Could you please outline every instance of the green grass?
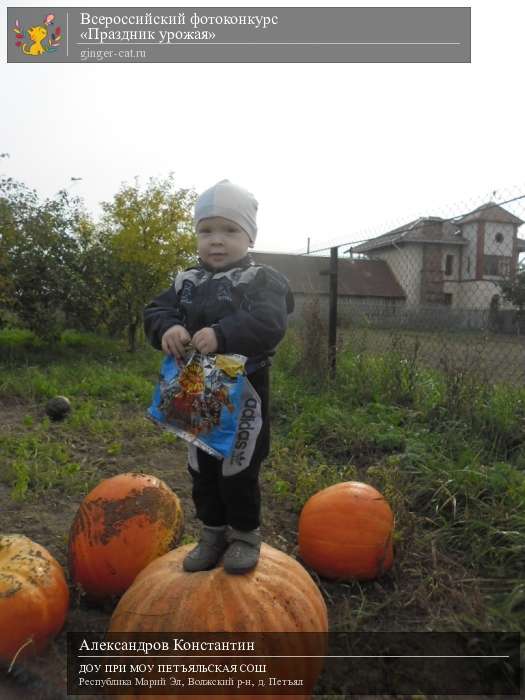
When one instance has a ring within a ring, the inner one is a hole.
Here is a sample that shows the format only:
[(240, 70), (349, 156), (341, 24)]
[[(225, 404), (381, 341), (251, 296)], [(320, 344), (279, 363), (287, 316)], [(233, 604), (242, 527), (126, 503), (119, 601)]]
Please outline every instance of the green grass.
[[(396, 569), (383, 582), (338, 584), (345, 590), (345, 602), (338, 612), (337, 626), (347, 629), (382, 629), (388, 624), (403, 628), (525, 630), (525, 388), (479, 384), (472, 375), (450, 367), (444, 373), (420, 364), (416, 355), (407, 358), (390, 351), (387, 355), (371, 355), (346, 348), (339, 354), (336, 381), (317, 375), (314, 368), (307, 374), (298, 337), (292, 330), (280, 347), (272, 371), (272, 449), (262, 476), (278, 503), (299, 513), (308, 498), (322, 488), (344, 480), (363, 480), (384, 493), (396, 515)], [(55, 350), (11, 331), (1, 331), (0, 344), (3, 361), (0, 383), (0, 398), (28, 409), (22, 424), (11, 430), (8, 420), (0, 436), (0, 451), (8, 467), (0, 473), (0, 479), (10, 486), (13, 499), (37, 499), (44, 489), (56, 488), (68, 493), (83, 493), (100, 478), (99, 464), (128, 455), (138, 456), (177, 440), (171, 434), (158, 431), (143, 418), (160, 366), (161, 354), (147, 347), (132, 355), (120, 343), (69, 332)], [(46, 400), (58, 393), (70, 397), (74, 410), (63, 423), (50, 423), (43, 412)]]
[(140, 364), (137, 357), (128, 357), (123, 354), (114, 358), (100, 359), (86, 357), (84, 353), (78, 354), (73, 351), (66, 361), (54, 364), (39, 361), (36, 357), (31, 364), (15, 365), (3, 370), (0, 382), (0, 396), (14, 396), (35, 401), (43, 401), (55, 395), (66, 395), (71, 398), (87, 398), (108, 403), (121, 403), (146, 402), (151, 396), (151, 375), (158, 371), (158, 358), (150, 355), (141, 358)]
[(44, 422), (38, 430), (32, 432), (32, 434), (0, 437), (0, 450), (7, 458), (8, 465), (2, 476), (2, 480), (12, 485), (12, 497), (17, 500), (21, 500), (25, 498), (30, 490), (36, 493), (51, 487), (61, 487), (69, 491), (76, 491), (85, 484), (85, 476), (80, 474), (81, 465), (73, 459), (69, 449), (63, 442), (50, 439), (46, 434), (46, 426)]
[[(277, 496), (291, 500), (298, 512), (306, 499), (320, 488), (350, 477), (373, 484), (387, 497), (396, 514), (398, 555), (417, 562), (418, 590), (422, 587), (426, 595), (436, 595), (436, 576), (447, 579), (446, 567), (439, 561), (450, 562), (483, 599), (484, 626), (525, 631), (525, 594), (523, 584), (525, 553), (525, 389), (480, 385), (468, 373), (443, 374), (391, 353), (386, 356), (357, 355), (348, 350), (338, 355), (337, 381), (313, 377), (302, 387), (292, 378), (299, 356), (289, 345), (297, 342), (292, 333), (281, 347), (274, 371), (274, 412), (278, 415), (276, 445), (271, 456), (273, 488)], [(467, 605), (462, 612), (447, 612), (451, 626), (476, 626)], [(373, 605), (372, 615), (380, 614), (380, 609)], [(438, 623), (447, 626), (442, 613)], [(359, 595), (353, 585), (353, 596)]]
[[(85, 493), (100, 477), (98, 466), (108, 459), (122, 453), (124, 446), (140, 451), (173, 442), (174, 436), (157, 431), (143, 416), (149, 404), (160, 364), (160, 354), (149, 347), (136, 355), (126, 352), (122, 343), (72, 331), (65, 332), (55, 346), (41, 344), (32, 333), (3, 330), (0, 334), (0, 348), (4, 349), (0, 385), (0, 396), (5, 405), (8, 400), (29, 408), (21, 429), (4, 430), (0, 436), (0, 455), (4, 456), (8, 467), (0, 473), (0, 480), (9, 485), (14, 499), (37, 498), (41, 491), (50, 488), (59, 488), (69, 493)], [(57, 395), (66, 395), (74, 408), (65, 421), (53, 424), (45, 415), (45, 406), (48, 399)], [(76, 455), (81, 448), (86, 462), (80, 464)]]

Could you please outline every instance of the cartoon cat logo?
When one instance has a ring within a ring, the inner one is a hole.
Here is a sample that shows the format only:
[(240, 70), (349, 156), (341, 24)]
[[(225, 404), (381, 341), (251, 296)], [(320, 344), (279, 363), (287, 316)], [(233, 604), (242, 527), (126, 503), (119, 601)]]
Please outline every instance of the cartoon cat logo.
[[(48, 53), (55, 52), (60, 43), (62, 37), (60, 25), (53, 31), (47, 27), (53, 27), (55, 17), (52, 13), (44, 17), (43, 24), (31, 27), (25, 32), (21, 27), (19, 19), (15, 20), (15, 25), (13, 29), (16, 35), (16, 45), (25, 55), (34, 56), (39, 56)], [(32, 42), (30, 46), (21, 40), (27, 37)], [(51, 32), (50, 36), (48, 37), (49, 32)], [(47, 36), (47, 42), (45, 42)]]

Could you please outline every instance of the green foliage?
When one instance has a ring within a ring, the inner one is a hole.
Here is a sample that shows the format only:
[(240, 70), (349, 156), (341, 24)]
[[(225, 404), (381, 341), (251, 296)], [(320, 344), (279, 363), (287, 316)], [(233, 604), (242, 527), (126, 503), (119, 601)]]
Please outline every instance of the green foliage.
[(465, 564), (480, 574), (503, 577), (518, 573), (525, 554), (525, 516), (522, 505), (525, 500), (525, 479), (523, 473), (510, 464), (496, 461), (486, 463), (481, 453), (469, 446), (464, 446), (462, 453), (451, 456), (440, 441), (433, 445), (429, 442), (412, 440), (400, 463), (410, 482), (412, 506), (420, 516), (427, 516), (439, 534), (439, 538), (448, 551), (461, 557)]
[[(371, 356), (345, 351), (338, 356), (337, 382), (316, 389), (289, 376), (294, 360), (286, 342), (280, 348), (274, 368), (274, 411), (278, 417), (269, 480), (273, 482), (274, 492), (293, 502), (298, 511), (312, 493), (345, 478), (343, 470), (356, 474), (358, 479), (375, 485), (389, 500), (395, 512), (399, 555), (411, 556), (411, 549), (424, 550), (430, 541), (470, 570), (474, 577), (519, 577), (525, 552), (525, 389), (480, 384), (472, 374), (451, 366), (441, 373), (418, 367), (417, 358), (403, 362), (394, 356)], [(495, 620), (503, 607), (511, 604), (504, 594), (491, 614)]]
[(42, 345), (42, 341), (30, 330), (18, 328), (7, 328), (0, 330), (0, 347), (5, 348), (11, 348), (15, 350), (23, 348), (36, 348)]
[(12, 179), (0, 177), (0, 220), (2, 233), (0, 240), (0, 304), (4, 310), (16, 314), (21, 323), (41, 337), (47, 339), (57, 338), (65, 323), (82, 281), (81, 248), (77, 235), (79, 231), (91, 225), (79, 199), (71, 198), (67, 191), (61, 191), (53, 198), (40, 202), (35, 191)]
[(295, 374), (311, 385), (317, 383), (323, 383), (327, 380), (329, 363), (328, 348), (328, 332), (326, 322), (322, 315), (319, 296), (315, 295), (305, 300), (296, 333), (296, 344), (298, 348), (298, 355), (293, 370)]
[(153, 388), (151, 381), (137, 373), (135, 369), (125, 367), (123, 362), (96, 360), (90, 360), (81, 355), (78, 359), (71, 358), (69, 363), (45, 367), (30, 365), (4, 372), (0, 381), (0, 394), (17, 396), (42, 402), (57, 395), (64, 395), (71, 399), (76, 398), (90, 397), (94, 399), (126, 403), (140, 402), (144, 404), (150, 400)]
[(520, 312), (522, 312), (525, 306), (525, 269), (522, 265), (518, 270), (514, 277), (497, 282), (502, 292), (503, 298), (517, 307)]
[(83, 482), (83, 477), (79, 474), (80, 464), (74, 461), (68, 448), (59, 441), (49, 439), (47, 433), (48, 423), (44, 422), (39, 426), (35, 427), (30, 435), (0, 437), (0, 452), (4, 454), (7, 464), (0, 477), (3, 482), (11, 486), (13, 498), (20, 500), (26, 497), (29, 490), (37, 492), (53, 487), (76, 488)]
[(162, 180), (151, 178), (143, 191), (137, 186), (123, 185), (112, 201), (103, 203), (103, 217), (100, 225), (95, 225), (85, 210), (81, 200), (63, 191), (41, 203), (35, 191), (10, 178), (0, 178), (0, 326), (22, 326), (46, 341), (57, 341), (65, 328), (72, 328), (80, 332), (102, 332), (117, 337), (126, 331), (129, 349), (134, 350), (141, 327), (143, 307), (156, 295), (170, 284), (175, 273), (196, 259), (196, 242), (192, 227), (191, 211), (196, 193), (187, 189), (175, 189), (173, 174)]
[(107, 354), (115, 349), (115, 344), (108, 339), (94, 333), (80, 331), (72, 329), (66, 329), (61, 333), (60, 340), (60, 345), (64, 348), (69, 348), (88, 352), (92, 355), (102, 352)]
[[(150, 402), (161, 356), (151, 348), (134, 355), (124, 352), (122, 346), (116, 342), (89, 334), (69, 331), (62, 334), (61, 342), (42, 351), (40, 346), (27, 349), (25, 356), (13, 352), (0, 372), (0, 394), (2, 406), (9, 402), (27, 407), (27, 413), (19, 419), (19, 424), (11, 423), (11, 413), (2, 414), (8, 419), (0, 437), (0, 480), (11, 487), (13, 497), (20, 500), (36, 498), (43, 489), (54, 488), (76, 495), (86, 492), (101, 477), (99, 467), (131, 451), (151, 449), (174, 442), (174, 438), (156, 429), (143, 415)], [(72, 406), (71, 414), (62, 423), (54, 424), (43, 414), (47, 399), (58, 394), (68, 395)], [(15, 348), (27, 334), (3, 332), (4, 345), (9, 348), (9, 339)]]
[(140, 190), (139, 186), (124, 185), (111, 202), (103, 203), (104, 218), (102, 224), (100, 242), (111, 263), (110, 276), (105, 280), (109, 291), (111, 324), (118, 329), (128, 329), (129, 350), (135, 350), (136, 334), (142, 320), (142, 309), (153, 297), (170, 284), (174, 272), (189, 264), (196, 257), (196, 241), (192, 228), (191, 209), (196, 195), (192, 191), (185, 189), (174, 190), (173, 175), (163, 180), (150, 179), (144, 191)]
[(344, 404), (340, 404), (333, 396), (320, 395), (307, 400), (304, 412), (296, 419), (290, 432), (292, 438), (300, 437), (309, 443), (313, 443), (326, 454), (335, 459), (351, 456), (355, 460), (361, 460), (379, 456), (383, 452), (391, 452), (404, 449), (404, 434), (400, 424), (403, 419), (402, 412), (397, 408), (374, 404), (349, 410)]
[(514, 305), (517, 309), (514, 320), (517, 334), (520, 334), (522, 330), (523, 319), (525, 312), (525, 267), (522, 263), (518, 268), (516, 274), (507, 279), (497, 282), (500, 288), (504, 299)]
[[(262, 473), (267, 493), (282, 506), (280, 516), (296, 518), (307, 499), (319, 490), (340, 481), (355, 480), (371, 483), (386, 497), (396, 515), (394, 570), (376, 583), (322, 584), (327, 593), (344, 584), (349, 615), (338, 614), (337, 627), (354, 629), (365, 626), (381, 630), (390, 625), (402, 629), (525, 629), (523, 566), (525, 548), (525, 388), (482, 385), (450, 365), (446, 373), (420, 368), (416, 357), (403, 363), (392, 358), (345, 351), (339, 355), (337, 381), (319, 384), (295, 373), (300, 352), (293, 332), (281, 343), (272, 372), (272, 449)], [(17, 424), (10, 429), (8, 412), (0, 445), (1, 478), (19, 500), (37, 498), (43, 489), (54, 488), (70, 493), (85, 492), (100, 476), (99, 465), (122, 470), (133, 464), (140, 468), (141, 458), (178, 442), (172, 434), (156, 430), (144, 417), (158, 372), (161, 355), (149, 348), (135, 354), (125, 353), (121, 344), (76, 331), (64, 333), (51, 356), (46, 348), (33, 346), (32, 336), (8, 332), (0, 335), (5, 349), (28, 342), (23, 357), (13, 353), (0, 372), (0, 397), (23, 405)], [(44, 401), (57, 393), (70, 397), (73, 412), (63, 423), (53, 424), (43, 416)]]
[(5, 328), (0, 330), (0, 359), (10, 363), (24, 364), (24, 362), (33, 366), (43, 366), (48, 363), (55, 363), (62, 360), (67, 364), (76, 354), (89, 353), (90, 358), (103, 357), (106, 362), (110, 357), (113, 362), (124, 349), (112, 339), (89, 332), (82, 332), (75, 330), (64, 330), (58, 338), (43, 340), (32, 331), (21, 328)]
[(36, 350), (42, 347), (44, 343), (34, 332), (27, 329), (17, 328), (4, 328), (0, 330), (0, 358), (4, 358), (10, 360), (20, 356), (25, 353), (32, 350)]
[(321, 451), (297, 441), (286, 439), (279, 435), (274, 438), (268, 469), (265, 473), (266, 480), (270, 483), (272, 491), (276, 496), (284, 499), (293, 506), (298, 513), (306, 501), (319, 490), (341, 481), (355, 479), (357, 472), (355, 466), (347, 462), (339, 464), (325, 458)]

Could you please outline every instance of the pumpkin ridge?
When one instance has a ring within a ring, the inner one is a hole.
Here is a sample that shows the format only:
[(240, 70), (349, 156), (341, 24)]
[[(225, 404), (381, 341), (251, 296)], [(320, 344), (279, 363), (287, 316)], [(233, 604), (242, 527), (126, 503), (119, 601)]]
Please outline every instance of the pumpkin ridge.
[[(126, 632), (217, 633), (311, 632), (324, 633), (328, 631), (326, 604), (314, 581), (299, 562), (263, 543), (259, 563), (254, 571), (241, 576), (228, 575), (221, 566), (207, 572), (187, 573), (181, 571), (182, 561), (192, 545), (185, 545), (165, 555), (143, 570), (138, 581), (134, 582), (119, 602), (112, 616), (109, 628), (110, 633)], [(322, 666), (321, 661), (307, 659), (295, 673), (305, 679), (305, 700), (309, 697)], [(289, 645), (294, 641), (285, 635), (280, 637), (281, 653), (294, 653)], [(208, 695), (168, 695), (169, 698), (205, 699)], [(165, 615), (162, 611), (166, 600), (172, 609)], [(240, 695), (241, 700), (252, 700), (253, 695)], [(269, 695), (267, 700), (279, 700), (280, 695)], [(131, 700), (131, 696), (119, 695), (120, 700)], [(223, 700), (233, 699), (231, 695), (224, 695)], [(282, 598), (284, 602), (280, 610), (278, 604)], [(161, 610), (160, 616), (149, 614)], [(139, 698), (151, 697), (139, 693)], [(178, 601), (173, 607), (171, 601)]]

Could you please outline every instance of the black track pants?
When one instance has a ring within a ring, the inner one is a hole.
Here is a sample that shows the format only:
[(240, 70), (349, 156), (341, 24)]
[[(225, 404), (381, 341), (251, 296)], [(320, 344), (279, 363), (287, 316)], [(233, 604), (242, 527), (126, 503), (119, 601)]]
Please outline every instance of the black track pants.
[(248, 531), (257, 528), (260, 523), (260, 500), (259, 473), (262, 461), (268, 456), (270, 443), (269, 404), (269, 365), (247, 376), (260, 397), (261, 403), (262, 424), (251, 460), (246, 468), (232, 476), (222, 476), (222, 461), (197, 448), (198, 472), (187, 465), (193, 481), (192, 493), (197, 516), (205, 525), (218, 526), (227, 524), (239, 530)]

